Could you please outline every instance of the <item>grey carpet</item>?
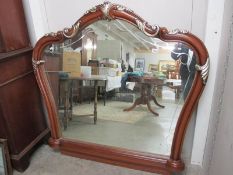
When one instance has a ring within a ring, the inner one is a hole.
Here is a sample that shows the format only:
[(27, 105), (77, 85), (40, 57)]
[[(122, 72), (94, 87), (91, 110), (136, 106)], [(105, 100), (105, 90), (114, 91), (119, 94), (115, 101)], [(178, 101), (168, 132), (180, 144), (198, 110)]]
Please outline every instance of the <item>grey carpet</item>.
[(23, 173), (20, 173), (16, 171), (14, 171), (13, 175), (156, 175), (153, 173), (151, 173), (135, 170), (119, 167), (110, 165), (82, 159), (71, 157), (64, 155), (63, 155), (58, 152), (54, 152), (49, 146), (45, 145), (43, 145), (33, 154), (29, 168)]

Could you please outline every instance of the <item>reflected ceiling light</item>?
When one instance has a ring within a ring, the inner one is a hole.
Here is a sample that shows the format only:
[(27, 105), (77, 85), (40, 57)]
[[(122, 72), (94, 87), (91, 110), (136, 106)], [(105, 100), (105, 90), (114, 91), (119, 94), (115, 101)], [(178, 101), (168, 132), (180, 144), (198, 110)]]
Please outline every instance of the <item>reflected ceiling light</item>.
[(174, 49), (174, 44), (173, 43), (169, 43), (161, 41), (157, 42), (155, 42), (154, 45), (158, 48), (159, 48), (171, 51), (171, 53)]
[(88, 42), (84, 47), (86, 48), (84, 49), (93, 49), (94, 48), (92, 42)]
[(158, 48), (153, 48), (151, 49), (152, 53), (157, 53), (158, 52)]
[(163, 48), (167, 50), (172, 51), (174, 50), (174, 45), (170, 45), (168, 44), (165, 46), (161, 48)]

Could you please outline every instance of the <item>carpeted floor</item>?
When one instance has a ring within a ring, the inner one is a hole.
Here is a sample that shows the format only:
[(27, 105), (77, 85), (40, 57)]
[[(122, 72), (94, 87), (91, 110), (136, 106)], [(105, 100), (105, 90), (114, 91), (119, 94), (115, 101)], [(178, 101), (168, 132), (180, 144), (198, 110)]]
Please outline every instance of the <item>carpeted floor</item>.
[[(130, 106), (132, 104), (130, 103), (124, 102), (108, 101), (106, 105), (100, 104), (98, 106), (98, 119), (113, 121), (127, 123), (131, 123), (131, 124), (135, 123), (140, 120), (141, 120), (149, 115), (153, 116), (153, 114), (149, 113), (146, 106), (140, 106), (129, 112), (127, 112), (123, 111), (123, 109)], [(81, 114), (85, 114), (92, 113), (94, 107), (93, 104), (84, 104), (76, 106), (73, 109), (73, 114), (76, 115)]]
[[(157, 117), (149, 111), (146, 105), (139, 105), (129, 112), (124, 111), (122, 110), (129, 107), (133, 104), (132, 103), (124, 102), (112, 101), (108, 101), (105, 106), (101, 103), (99, 103), (97, 108), (98, 114), (98, 119), (125, 123), (134, 124), (137, 122), (146, 118), (152, 117), (153, 118), (157, 118), (157, 120), (162, 120), (165, 118), (170, 120), (173, 118), (177, 118), (180, 112), (182, 105), (179, 105), (173, 102), (168, 103), (170, 102), (169, 101), (161, 103), (165, 106), (165, 108), (161, 108), (151, 103), (152, 104), (152, 108), (159, 114), (159, 117)], [(93, 103), (89, 104), (83, 104), (74, 106), (73, 109), (73, 115), (88, 114), (89, 114), (93, 113), (94, 105)], [(89, 117), (92, 118), (94, 117)]]
[(152, 106), (159, 114), (158, 118), (148, 110), (146, 105), (142, 105), (138, 106), (131, 111), (127, 112), (123, 111), (124, 108), (129, 107), (132, 103), (121, 102), (111, 101), (107, 101), (106, 105), (105, 107), (101, 101), (98, 105), (98, 118), (96, 126), (93, 123), (93, 116), (87, 117), (79, 117), (76, 115), (85, 114), (89, 114), (93, 112), (93, 103), (89, 104), (89, 103), (74, 106), (73, 111), (73, 119), (69, 121), (67, 129), (62, 131), (63, 136), (67, 138), (76, 139), (93, 143), (101, 144), (118, 147), (122, 147), (128, 149), (159, 154), (168, 155), (170, 154), (170, 149), (175, 126), (178, 115), (181, 109), (181, 105), (176, 104), (176, 103), (168, 101), (161, 103), (167, 107), (163, 108), (159, 108), (154, 105)]
[(43, 145), (33, 154), (29, 168), (24, 172), (22, 173), (15, 171), (14, 171), (13, 175), (156, 175), (153, 173), (151, 173), (134, 170), (115, 166), (110, 165), (82, 159), (71, 157), (64, 155), (63, 155), (58, 152), (54, 152), (49, 146), (45, 145)]

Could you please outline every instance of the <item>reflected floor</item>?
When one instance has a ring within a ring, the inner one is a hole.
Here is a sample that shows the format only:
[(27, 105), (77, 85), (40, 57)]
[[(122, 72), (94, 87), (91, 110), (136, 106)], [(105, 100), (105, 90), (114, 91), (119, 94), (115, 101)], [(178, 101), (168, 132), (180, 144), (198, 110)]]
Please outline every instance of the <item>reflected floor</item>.
[(159, 154), (169, 155), (175, 126), (179, 114), (182, 107), (182, 104), (176, 104), (173, 102), (167, 101), (160, 104), (166, 105), (164, 109), (156, 106), (151, 103), (154, 110), (159, 113), (158, 117), (149, 112), (146, 105), (141, 105), (128, 112), (124, 112), (123, 109), (130, 106), (132, 104), (127, 102), (111, 101), (109, 99), (104, 107), (102, 100), (98, 102), (98, 117), (96, 126), (94, 123), (93, 116), (87, 117), (80, 117), (77, 115), (89, 114), (93, 112), (93, 103), (79, 104), (73, 107), (73, 117), (71, 121), (69, 121), (67, 129), (62, 131), (65, 138), (77, 139), (83, 141), (85, 141), (112, 146), (121, 147), (134, 150)]

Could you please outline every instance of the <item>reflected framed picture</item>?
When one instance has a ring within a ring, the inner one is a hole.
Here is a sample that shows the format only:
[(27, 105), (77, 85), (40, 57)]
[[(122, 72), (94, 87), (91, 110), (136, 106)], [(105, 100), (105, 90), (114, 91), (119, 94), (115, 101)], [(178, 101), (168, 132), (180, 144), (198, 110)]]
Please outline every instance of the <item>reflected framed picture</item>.
[(149, 72), (153, 72), (158, 71), (158, 65), (156, 64), (149, 64), (148, 71)]
[(172, 60), (160, 60), (159, 63), (159, 70), (160, 72), (175, 71), (176, 69), (176, 61)]
[(12, 175), (12, 167), (11, 165), (9, 153), (7, 145), (7, 140), (5, 139), (0, 139), (0, 175)]
[(135, 61), (135, 71), (144, 71), (145, 65), (145, 59), (143, 58), (136, 58)]

